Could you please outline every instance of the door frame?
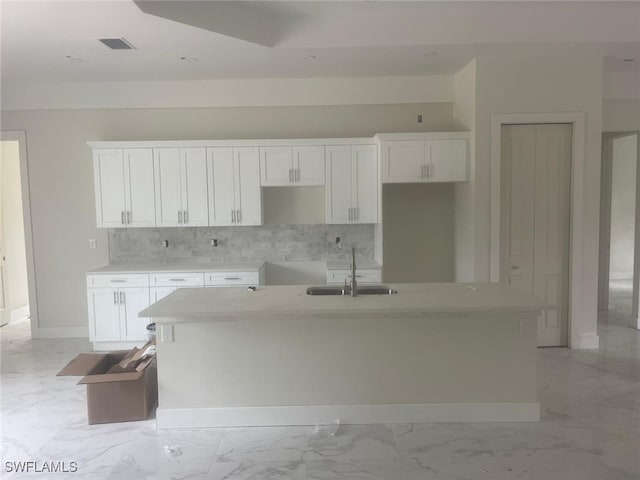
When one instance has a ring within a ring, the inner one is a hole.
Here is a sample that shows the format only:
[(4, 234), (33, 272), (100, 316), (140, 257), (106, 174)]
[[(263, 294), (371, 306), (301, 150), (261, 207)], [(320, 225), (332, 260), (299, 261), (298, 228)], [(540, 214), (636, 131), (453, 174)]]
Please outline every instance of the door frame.
[(568, 348), (598, 348), (598, 336), (588, 338), (574, 333), (573, 325), (578, 323), (582, 313), (583, 286), (582, 281), (582, 268), (583, 248), (581, 238), (584, 214), (583, 203), (585, 158), (586, 114), (582, 112), (550, 113), (525, 113), (493, 114), (491, 121), (491, 166), (490, 187), (491, 191), (490, 254), (490, 281), (499, 283), (501, 251), (500, 238), (501, 176), (501, 134), (503, 125), (520, 124), (572, 124), (572, 152), (570, 186), (571, 191), (569, 237), (569, 261), (568, 336)]
[(22, 200), (26, 256), (28, 289), (30, 315), (31, 319), (30, 324), (32, 338), (37, 337), (39, 318), (37, 289), (35, 271), (36, 273), (34, 248), (31, 203), (29, 173), (27, 153), (26, 131), (0, 131), (0, 141), (18, 141)]

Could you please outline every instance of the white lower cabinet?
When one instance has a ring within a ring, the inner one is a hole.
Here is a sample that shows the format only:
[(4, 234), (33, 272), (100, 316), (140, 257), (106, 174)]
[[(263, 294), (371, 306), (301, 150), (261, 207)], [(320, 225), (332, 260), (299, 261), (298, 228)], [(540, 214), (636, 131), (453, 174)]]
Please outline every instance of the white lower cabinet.
[(101, 342), (141, 342), (146, 340), (146, 326), (148, 322), (144, 319), (138, 317), (139, 312), (150, 305), (149, 286), (138, 286), (104, 287), (88, 287), (89, 326), (90, 332), (90, 340), (95, 344)]

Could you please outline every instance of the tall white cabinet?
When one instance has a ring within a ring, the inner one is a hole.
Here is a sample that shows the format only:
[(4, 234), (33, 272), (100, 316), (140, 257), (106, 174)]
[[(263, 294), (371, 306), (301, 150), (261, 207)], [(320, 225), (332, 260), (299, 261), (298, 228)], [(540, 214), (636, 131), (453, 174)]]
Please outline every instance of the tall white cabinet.
[(259, 149), (255, 147), (220, 147), (207, 149), (208, 160), (209, 208), (209, 225), (214, 226), (247, 225), (262, 225), (262, 208), (260, 182)]
[(97, 226), (105, 228), (148, 227), (155, 227), (155, 205), (153, 173), (153, 154), (151, 148), (141, 148), (123, 149), (95, 149), (93, 153)]
[(205, 148), (197, 147), (193, 148), (154, 148), (155, 189), (156, 201), (156, 224), (163, 227), (178, 226), (206, 226), (208, 222), (208, 206), (206, 152)]
[(326, 163), (326, 179), (325, 204), (326, 223), (331, 224), (362, 223), (376, 223), (378, 219), (378, 206), (377, 145), (341, 145), (325, 147)]

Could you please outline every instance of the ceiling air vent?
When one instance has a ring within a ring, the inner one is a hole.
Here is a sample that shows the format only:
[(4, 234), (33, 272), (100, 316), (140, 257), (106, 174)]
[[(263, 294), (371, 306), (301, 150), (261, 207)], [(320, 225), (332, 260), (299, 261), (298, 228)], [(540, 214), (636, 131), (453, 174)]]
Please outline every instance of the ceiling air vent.
[(133, 45), (123, 38), (102, 38), (98, 40), (108, 47), (112, 49), (132, 49), (136, 48)]

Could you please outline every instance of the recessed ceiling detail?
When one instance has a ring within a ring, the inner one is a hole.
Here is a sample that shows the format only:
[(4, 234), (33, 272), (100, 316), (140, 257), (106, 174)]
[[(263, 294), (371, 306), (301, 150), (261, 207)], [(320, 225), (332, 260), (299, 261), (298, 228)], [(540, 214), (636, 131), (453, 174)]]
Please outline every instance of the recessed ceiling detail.
[(98, 40), (108, 47), (115, 50), (129, 50), (136, 48), (129, 42), (123, 38), (102, 38)]

